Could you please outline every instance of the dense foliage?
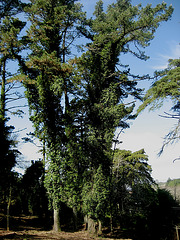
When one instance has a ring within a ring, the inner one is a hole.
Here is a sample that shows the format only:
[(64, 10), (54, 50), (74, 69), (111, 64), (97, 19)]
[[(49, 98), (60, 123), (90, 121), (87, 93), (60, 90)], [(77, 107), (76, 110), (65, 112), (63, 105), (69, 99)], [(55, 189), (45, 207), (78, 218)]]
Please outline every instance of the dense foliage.
[[(144, 48), (149, 45), (160, 23), (169, 19), (173, 11), (172, 7), (167, 7), (166, 3), (159, 4), (153, 8), (150, 4), (143, 8), (141, 5), (133, 6), (129, 0), (120, 0), (108, 6), (107, 11), (103, 11), (103, 4), (101, 0), (96, 4), (93, 18), (88, 19), (82, 10), (82, 6), (74, 0), (69, 1), (49, 0), (30, 0), (30, 4), (22, 4), (18, 0), (9, 5), (10, 1), (3, 1), (0, 6), (1, 14), (0, 42), (1, 60), (1, 110), (0, 114), (1, 133), (0, 140), (3, 147), (1, 159), (2, 170), (0, 187), (8, 185), (8, 193), (0, 195), (1, 204), (6, 196), (9, 210), (11, 199), (16, 198), (15, 204), (19, 206), (19, 213), (34, 214), (44, 217), (49, 217), (47, 207), (53, 210), (54, 222), (53, 229), (58, 232), (61, 228), (62, 222), (66, 223), (65, 213), (73, 220), (72, 227), (74, 231), (82, 221), (83, 217), (87, 218), (88, 230), (95, 233), (98, 223), (98, 233), (102, 234), (102, 226), (118, 227), (128, 228), (134, 239), (141, 239), (146, 235), (148, 239), (155, 238), (155, 234), (159, 234), (157, 239), (169, 236), (176, 219), (171, 211), (171, 206), (176, 206), (176, 202), (165, 192), (157, 190), (151, 175), (151, 168), (148, 163), (148, 157), (143, 149), (135, 152), (112, 148), (113, 144), (117, 144), (115, 133), (117, 129), (124, 129), (129, 127), (129, 120), (137, 118), (133, 113), (136, 99), (142, 100), (142, 89), (137, 87), (138, 79), (146, 79), (146, 76), (134, 76), (121, 59), (122, 54), (131, 54), (144, 61), (149, 57), (145, 55)], [(16, 79), (22, 82), (29, 107), (30, 117), (34, 127), (34, 135), (43, 144), (43, 161), (34, 162), (25, 172), (24, 176), (20, 178), (11, 170), (15, 164), (15, 151), (12, 147), (13, 142), (9, 139), (10, 129), (7, 125), (6, 84)], [(10, 60), (17, 60), (20, 66), (18, 74), (7, 78), (6, 63)], [(29, 22), (27, 32), (20, 39), (19, 35), (25, 24), (18, 19), (10, 16), (21, 11), (26, 15)], [(169, 81), (169, 74), (174, 76), (170, 84), (175, 85), (177, 78), (176, 68), (172, 68), (161, 81)], [(74, 56), (79, 38), (83, 38), (85, 44), (77, 47), (82, 50), (80, 55)], [(151, 222), (159, 213), (158, 226)], [(168, 212), (163, 213), (165, 201), (169, 204)], [(13, 176), (14, 192), (9, 181), (11, 175)], [(179, 87), (175, 95), (173, 86), (171, 96), (178, 96)], [(168, 226), (166, 230), (160, 229), (164, 225)], [(20, 190), (17, 197), (17, 185)], [(166, 92), (165, 96), (171, 94)]]

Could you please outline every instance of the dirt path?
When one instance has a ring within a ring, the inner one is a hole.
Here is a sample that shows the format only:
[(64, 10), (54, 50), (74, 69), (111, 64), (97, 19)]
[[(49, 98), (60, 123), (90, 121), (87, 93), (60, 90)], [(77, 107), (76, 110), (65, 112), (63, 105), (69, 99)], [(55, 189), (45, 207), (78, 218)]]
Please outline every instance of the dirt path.
[[(123, 239), (115, 238), (105, 238), (93, 236), (88, 234), (87, 232), (83, 231), (76, 232), (72, 233), (64, 232), (56, 233), (52, 231), (37, 231), (33, 230), (21, 231), (15, 231), (17, 232), (11, 231), (7, 232), (7, 231), (0, 230), (0, 239), (6, 240), (10, 239), (25, 240), (29, 240), (33, 239), (38, 240), (78, 240), (104, 240), (111, 240), (116, 239), (121, 240)], [(128, 240), (132, 240), (130, 239), (125, 239)]]

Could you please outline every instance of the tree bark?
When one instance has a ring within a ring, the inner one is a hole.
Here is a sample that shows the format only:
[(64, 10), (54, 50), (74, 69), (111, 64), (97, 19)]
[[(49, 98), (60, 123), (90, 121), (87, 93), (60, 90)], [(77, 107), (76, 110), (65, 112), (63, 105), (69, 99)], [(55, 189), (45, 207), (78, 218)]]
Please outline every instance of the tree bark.
[(10, 230), (9, 225), (9, 216), (10, 212), (9, 214), (10, 207), (8, 203), (7, 208), (7, 231), (9, 231)]
[(55, 209), (54, 210), (54, 220), (53, 231), (57, 232), (61, 231), (60, 223), (59, 208)]
[(88, 216), (86, 214), (84, 217), (85, 229), (86, 230), (88, 230)]
[(92, 234), (96, 234), (97, 232), (96, 227), (96, 223), (92, 218), (88, 217), (88, 232)]
[(12, 190), (10, 185), (8, 200), (7, 205), (7, 231), (11, 230), (10, 229), (9, 224), (10, 212), (11, 198), (11, 192)]
[(98, 222), (98, 235), (102, 235), (102, 223), (99, 219)]
[(74, 231), (76, 231), (77, 230), (78, 224), (77, 209), (76, 207), (75, 207), (73, 207), (73, 217)]
[(4, 122), (5, 116), (5, 100), (6, 102), (5, 95), (5, 87), (6, 79), (5, 74), (6, 62), (4, 59), (3, 63), (2, 72), (2, 76), (1, 91), (1, 98), (0, 113), (1, 117), (3, 120)]

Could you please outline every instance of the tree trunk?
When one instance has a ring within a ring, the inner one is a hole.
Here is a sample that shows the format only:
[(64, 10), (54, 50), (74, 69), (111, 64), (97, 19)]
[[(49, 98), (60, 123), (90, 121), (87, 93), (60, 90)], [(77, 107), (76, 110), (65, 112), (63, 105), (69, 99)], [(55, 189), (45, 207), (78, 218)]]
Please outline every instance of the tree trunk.
[(9, 226), (9, 218), (10, 214), (9, 209), (10, 211), (10, 206), (8, 202), (7, 207), (7, 231), (11, 230), (10, 229)]
[(84, 216), (85, 230), (88, 230), (88, 215), (86, 215)]
[(59, 208), (55, 209), (54, 210), (54, 220), (53, 231), (57, 232), (60, 231), (61, 231), (60, 223)]
[(96, 223), (92, 218), (88, 217), (88, 232), (92, 234), (96, 234), (97, 232), (96, 227)]
[(11, 230), (10, 229), (9, 224), (10, 212), (11, 198), (11, 192), (12, 190), (10, 185), (8, 200), (7, 205), (7, 231)]
[(2, 76), (1, 91), (1, 95), (0, 110), (0, 115), (3, 121), (5, 120), (5, 103), (6, 99), (5, 94), (5, 86), (6, 80), (5, 73), (6, 63), (4, 59), (3, 63), (2, 72)]
[(89, 233), (93, 234), (97, 234), (97, 227), (96, 229), (97, 225), (96, 221), (92, 219), (92, 218), (87, 215), (85, 215), (84, 219), (85, 227), (85, 231), (86, 229)]
[(9, 231), (9, 207), (10, 207), (8, 203), (7, 208), (7, 231)]
[(99, 219), (98, 222), (98, 235), (102, 235), (102, 223)]
[(111, 211), (110, 220), (110, 229), (112, 233), (113, 231), (113, 220), (112, 213)]
[(77, 230), (78, 224), (77, 209), (76, 207), (75, 207), (73, 207), (73, 217), (74, 231), (76, 231)]

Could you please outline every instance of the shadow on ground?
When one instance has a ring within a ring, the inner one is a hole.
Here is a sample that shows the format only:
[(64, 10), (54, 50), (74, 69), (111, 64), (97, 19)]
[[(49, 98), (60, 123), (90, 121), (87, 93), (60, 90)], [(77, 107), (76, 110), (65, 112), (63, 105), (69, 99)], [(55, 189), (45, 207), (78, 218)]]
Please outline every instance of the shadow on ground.
[[(19, 216), (14, 216), (10, 218), (10, 231), (6, 231), (6, 219), (5, 215), (0, 215), (0, 239), (6, 240), (10, 239), (23, 240), (32, 240), (37, 239), (35, 240), (40, 240), (44, 239), (45, 240), (92, 240), (107, 239), (105, 240), (112, 239), (128, 239), (121, 231), (120, 229), (115, 230), (112, 234), (111, 232), (110, 234), (109, 229), (104, 229), (103, 234), (104, 235), (100, 238), (94, 235), (89, 235), (87, 231), (82, 230), (82, 227), (79, 231), (75, 232), (70, 231), (54, 232), (49, 230), (52, 229), (52, 224), (49, 220), (41, 218), (39, 218), (36, 216), (27, 216), (23, 215)], [(64, 226), (63, 230), (66, 230)]]

